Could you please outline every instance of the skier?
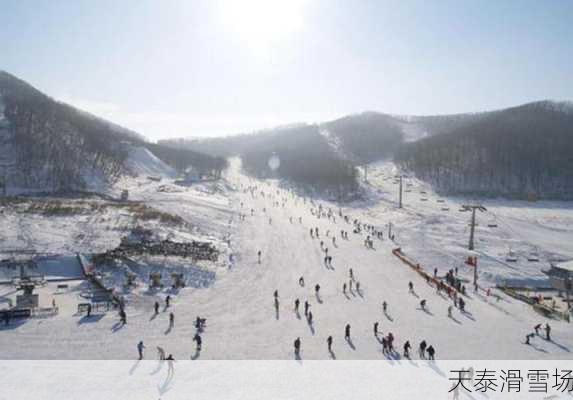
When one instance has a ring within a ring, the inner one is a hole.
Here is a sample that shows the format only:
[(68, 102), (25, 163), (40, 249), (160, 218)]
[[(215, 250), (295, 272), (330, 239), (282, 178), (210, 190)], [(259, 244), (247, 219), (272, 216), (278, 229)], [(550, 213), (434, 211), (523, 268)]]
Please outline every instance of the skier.
[(360, 294), (360, 282), (358, 281), (356, 281), (356, 292)]
[(309, 316), (308, 315), (310, 304), (308, 303), (309, 302), (305, 300), (304, 309), (305, 309), (304, 314), (305, 312), (305, 316)]
[(302, 287), (304, 287), (305, 281), (304, 283), (304, 278), (301, 276), (299, 279), (299, 285)]
[(170, 307), (170, 303), (171, 299), (170, 295), (167, 295), (166, 299), (165, 297), (165, 307), (168, 308)]
[(258, 254), (258, 262), (260, 265), (261, 261), (261, 255), (262, 253), (259, 249)]
[(321, 285), (317, 284), (315, 286), (315, 293), (317, 297), (319, 294), (320, 286)]
[(384, 337), (383, 336), (382, 341), (383, 351), (382, 349), (383, 354), (387, 354), (388, 352), (388, 342), (386, 337)]
[(165, 352), (163, 348), (158, 346), (157, 347), (157, 353), (158, 351), (159, 360), (165, 360)]
[(551, 340), (550, 336), (551, 328), (549, 324), (547, 322), (545, 326), (546, 336), (546, 340), (550, 341)]
[(300, 337), (296, 337), (298, 338), (294, 341), (294, 347), (295, 355), (298, 356), (299, 356), (300, 352), (300, 348), (301, 344)]
[(539, 335), (539, 331), (541, 328), (542, 324), (541, 323), (536, 325), (535, 325), (534, 329), (536, 334)]
[(346, 291), (347, 285), (345, 282), (343, 285), (343, 293), (346, 294)]
[(385, 315), (387, 312), (387, 302), (385, 301), (383, 301), (383, 311)]
[(453, 307), (450, 305), (448, 308), (448, 317), (451, 318), (452, 318), (452, 313)]
[(122, 323), (124, 326), (127, 322), (127, 317), (125, 312), (123, 308), (121, 308), (119, 312), (121, 324)]
[(426, 301), (424, 298), (422, 301), (421, 299), (420, 305), (421, 309), (425, 311), (426, 309)]
[(332, 336), (328, 336), (327, 341), (328, 351), (332, 353), (332, 346), (333, 340)]
[(345, 338), (346, 340), (350, 340), (350, 328), (351, 328), (350, 324), (347, 324), (345, 327)]
[(431, 344), (427, 349), (428, 357), (429, 360), (435, 360), (435, 350)]
[(201, 350), (202, 344), (202, 340), (201, 336), (197, 333), (194, 336), (193, 341), (196, 342), (196, 351), (198, 354)]
[(274, 293), (274, 298), (277, 299), (278, 297), (278, 290), (275, 290)]
[(419, 348), (419, 354), (421, 358), (425, 359), (425, 353), (427, 345), (425, 340), (424, 340), (420, 343)]
[(137, 344), (137, 348), (139, 356), (139, 360), (142, 360), (143, 358), (143, 351), (145, 348), (143, 341), (141, 341)]
[(313, 321), (313, 316), (311, 311), (308, 312), (307, 320), (309, 325), (312, 325)]
[(378, 328), (379, 324), (380, 323), (376, 322), (375, 321), (373, 329), (374, 331), (374, 336), (377, 337), (378, 333)]
[(408, 284), (409, 289), (409, 293), (413, 293), (414, 291), (414, 286), (412, 282), (410, 281)]
[(408, 341), (407, 340), (403, 346), (403, 354), (405, 358), (409, 358), (410, 357), (410, 353), (409, 352), (411, 348), (410, 342)]
[(154, 305), (154, 308), (155, 314), (158, 314), (159, 310), (159, 303), (156, 301)]
[(525, 345), (526, 344), (530, 345), (530, 339), (534, 338), (535, 336), (535, 334), (534, 333), (530, 333), (526, 335)]
[(171, 312), (169, 316), (169, 326), (172, 327), (174, 326), (174, 314)]
[(352, 268), (350, 268), (349, 271), (349, 276), (352, 281), (354, 280), (354, 276)]
[(297, 299), (295, 299), (294, 306), (295, 304), (295, 308), (294, 308), (296, 313), (298, 313), (299, 309), (300, 301), (297, 297)]

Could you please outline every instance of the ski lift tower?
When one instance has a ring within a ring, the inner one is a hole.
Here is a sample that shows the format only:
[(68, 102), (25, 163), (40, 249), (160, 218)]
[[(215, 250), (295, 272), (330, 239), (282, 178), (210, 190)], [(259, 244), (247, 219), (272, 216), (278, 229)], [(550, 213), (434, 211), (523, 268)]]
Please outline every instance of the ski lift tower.
[(476, 219), (476, 210), (483, 212), (487, 211), (487, 210), (484, 206), (480, 205), (462, 205), (462, 210), (465, 211), (472, 211), (470, 234), (468, 249), (470, 250), (474, 250), (474, 238)]

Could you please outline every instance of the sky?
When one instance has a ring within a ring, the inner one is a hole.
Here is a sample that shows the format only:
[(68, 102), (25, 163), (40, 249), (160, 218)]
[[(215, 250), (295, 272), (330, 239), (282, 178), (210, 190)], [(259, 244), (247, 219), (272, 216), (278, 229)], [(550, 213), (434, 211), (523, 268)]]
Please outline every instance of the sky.
[(573, 100), (573, 1), (487, 0), (394, 0), (203, 0), (199, 1), (143, 0), (0, 0), (0, 68), (21, 78), (51, 96), (139, 132), (152, 140), (176, 137), (203, 137), (245, 132), (296, 122), (318, 122), (369, 110), (397, 114), (431, 115), (489, 110), (545, 99)]

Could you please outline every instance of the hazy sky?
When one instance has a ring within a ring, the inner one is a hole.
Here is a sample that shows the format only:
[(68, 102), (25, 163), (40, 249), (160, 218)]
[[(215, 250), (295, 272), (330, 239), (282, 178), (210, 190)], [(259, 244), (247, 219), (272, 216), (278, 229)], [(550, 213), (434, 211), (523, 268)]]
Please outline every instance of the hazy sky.
[(0, 0), (0, 68), (20, 77), (54, 97), (138, 131), (153, 139), (180, 136), (205, 136), (241, 132), (292, 122), (314, 122), (367, 110), (406, 114), (450, 113), (491, 109), (542, 99), (573, 100), (573, 1), (479, 0), (432, 1), (332, 0), (220, 0), (193, 1), (143, 0)]

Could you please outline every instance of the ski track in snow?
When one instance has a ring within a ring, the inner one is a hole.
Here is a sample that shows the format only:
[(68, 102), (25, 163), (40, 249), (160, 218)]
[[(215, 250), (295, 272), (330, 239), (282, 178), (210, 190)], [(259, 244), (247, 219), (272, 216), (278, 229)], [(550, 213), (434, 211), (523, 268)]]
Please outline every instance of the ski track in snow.
[[(268, 197), (278, 189), (277, 182), (260, 182), (242, 175), (236, 160), (226, 175), (226, 188), (218, 192), (211, 186), (200, 186), (171, 193), (156, 192), (159, 187), (171, 183), (130, 183), (130, 198), (144, 201), (164, 211), (178, 214), (195, 227), (189, 235), (212, 238), (222, 250), (220, 262), (213, 267), (216, 275), (213, 284), (202, 288), (186, 288), (173, 297), (172, 311), (175, 315), (175, 328), (168, 330), (168, 312), (162, 312), (154, 319), (151, 304), (157, 299), (161, 301), (166, 294), (144, 295), (127, 306), (128, 324), (120, 328), (115, 312), (89, 319), (63, 313), (55, 318), (32, 319), (8, 328), (0, 327), (0, 354), (3, 359), (132, 359), (137, 356), (136, 345), (142, 339), (146, 346), (146, 358), (156, 358), (155, 346), (161, 346), (178, 359), (189, 359), (194, 353), (194, 321), (197, 316), (208, 318), (200, 359), (293, 359), (293, 339), (302, 338), (302, 359), (327, 359), (331, 357), (326, 348), (326, 337), (334, 337), (333, 351), (337, 359), (380, 359), (386, 357), (373, 333), (373, 323), (378, 320), (380, 332), (394, 334), (396, 350), (400, 351), (406, 339), (411, 342), (415, 359), (418, 342), (424, 339), (436, 348), (438, 359), (571, 359), (573, 344), (570, 325), (551, 319), (553, 342), (536, 337), (533, 346), (523, 345), (524, 338), (536, 323), (548, 321), (534, 312), (530, 306), (502, 295), (500, 301), (468, 291), (467, 315), (454, 310), (454, 318), (447, 318), (447, 309), (451, 302), (438, 294), (421, 278), (390, 253), (396, 244), (375, 239), (375, 250), (367, 250), (363, 244), (365, 236), (352, 233), (352, 225), (343, 222), (335, 205), (321, 201), (324, 207), (332, 207), (338, 217), (335, 224), (324, 218), (318, 219), (310, 213), (310, 203), (281, 190), (279, 196)], [(395, 224), (398, 244), (425, 267), (440, 266), (440, 274), (452, 266), (452, 259), (462, 261), (459, 250), (468, 237), (460, 232), (468, 222), (468, 214), (444, 218), (429, 204), (408, 206), (402, 212), (393, 208), (392, 188), (375, 179), (379, 171), (372, 172), (374, 190), (379, 184), (382, 191), (364, 203), (344, 208), (343, 212), (380, 228), (390, 220)], [(317, 227), (333, 259), (334, 270), (325, 268), (319, 242), (308, 235), (310, 227)], [(361, 284), (361, 294), (342, 294), (342, 284), (348, 281), (348, 267), (353, 268), (356, 278)], [(315, 319), (312, 327), (306, 322), (303, 311), (305, 299), (309, 301)], [(252, 196), (241, 189), (255, 184), (268, 195)], [(352, 347), (344, 339), (344, 325), (351, 323)], [(279, 291), (280, 304), (278, 319), (273, 304), (273, 293)], [(300, 320), (293, 311), (295, 297), (301, 300)], [(429, 314), (419, 309), (420, 299), (428, 299)], [(414, 282), (417, 297), (408, 293), (408, 281)], [(447, 199), (452, 214), (457, 212), (456, 200)], [(286, 207), (274, 207), (272, 202), (287, 198)], [(314, 286), (321, 285), (321, 302), (315, 297)], [(460, 273), (469, 279), (471, 275), (469, 268), (461, 267)], [(343, 240), (339, 233), (341, 229), (349, 231), (349, 240)], [(388, 302), (389, 317), (382, 312), (382, 301)], [(383, 163), (381, 170), (389, 174), (393, 166)], [(235, 259), (231, 266), (226, 262), (231, 251)], [(95, 240), (89, 229), (84, 241)], [(298, 285), (299, 276), (304, 276), (305, 288)], [(338, 246), (333, 248), (331, 236), (336, 235)], [(247, 214), (245, 222), (239, 220), (238, 213)], [(262, 253), (261, 263), (256, 262), (259, 249)], [(29, 243), (37, 232), (23, 239)], [(80, 225), (86, 227), (92, 223), (89, 219)], [(510, 275), (512, 271), (505, 269), (500, 273)], [(255, 209), (255, 216), (250, 217), (250, 208)], [(25, 236), (31, 232), (22, 226)], [(494, 271), (485, 265), (485, 272)]]

